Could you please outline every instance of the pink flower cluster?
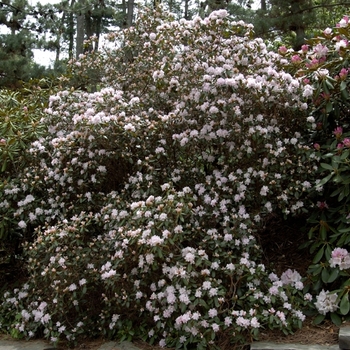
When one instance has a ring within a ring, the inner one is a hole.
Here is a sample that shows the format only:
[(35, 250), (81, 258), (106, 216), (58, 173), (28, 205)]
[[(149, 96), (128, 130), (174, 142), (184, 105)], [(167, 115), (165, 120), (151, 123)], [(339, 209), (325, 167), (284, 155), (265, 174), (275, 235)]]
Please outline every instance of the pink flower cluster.
[(336, 268), (334, 267), (339, 267), (340, 270), (345, 270), (350, 268), (350, 254), (346, 249), (342, 248), (336, 248), (331, 252), (331, 257), (329, 261), (331, 267)]

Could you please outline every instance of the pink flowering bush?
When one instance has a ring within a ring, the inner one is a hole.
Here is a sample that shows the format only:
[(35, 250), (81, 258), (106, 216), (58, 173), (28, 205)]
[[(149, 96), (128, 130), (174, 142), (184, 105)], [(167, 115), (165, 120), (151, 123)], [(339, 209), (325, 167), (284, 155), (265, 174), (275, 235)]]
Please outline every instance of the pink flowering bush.
[(332, 274), (336, 273), (342, 281), (342, 285), (338, 288), (330, 292), (322, 290), (316, 298), (315, 306), (319, 313), (319, 315), (316, 319), (316, 321), (321, 321), (330, 311), (332, 319), (335, 323), (339, 323), (338, 314), (346, 316), (349, 314), (350, 308), (349, 298), (350, 274), (349, 275), (350, 267), (350, 253), (345, 248), (335, 248), (332, 252), (328, 262), (331, 269), (333, 269)]
[[(218, 11), (203, 19), (174, 21), (169, 17), (144, 12), (134, 27), (109, 35), (114, 45), (73, 62), (71, 74), (61, 81), (69, 87), (51, 96), (42, 123), (49, 131), (32, 143), (28, 151), (32, 163), (17, 178), (4, 186), (0, 210), (13, 218), (13, 228), (27, 234), (23, 252), (28, 272), (28, 283), (3, 295), (0, 306), (0, 326), (18, 338), (43, 335), (55, 343), (65, 338), (73, 342), (82, 334), (97, 335), (120, 339), (140, 337), (152, 343), (180, 348), (194, 344), (199, 349), (211, 348), (225, 333), (235, 345), (245, 344), (258, 337), (260, 328), (280, 329), (287, 334), (302, 324), (305, 307), (311, 307), (312, 295), (303, 293), (304, 285), (298, 271), (287, 270), (280, 278), (261, 263), (260, 233), (270, 215), (297, 216), (307, 212), (309, 191), (314, 180), (318, 160), (314, 149), (308, 146), (308, 104), (314, 88), (280, 68), (287, 60), (278, 53), (268, 52), (262, 40), (251, 38), (252, 26), (239, 22), (232, 22), (225, 11)], [(78, 76), (85, 90), (76, 90)]]
[[(313, 263), (308, 271), (314, 276), (313, 290), (317, 292), (322, 291), (318, 297), (317, 308), (321, 314), (316, 321), (321, 322), (329, 311), (333, 322), (339, 325), (348, 314), (350, 306), (348, 292), (349, 279), (347, 274), (340, 272), (341, 266), (336, 262), (334, 255), (347, 248), (350, 242), (349, 234), (350, 213), (349, 190), (349, 179), (350, 173), (349, 160), (350, 148), (349, 107), (350, 107), (348, 66), (350, 29), (348, 16), (346, 16), (333, 28), (328, 28), (316, 38), (312, 40), (298, 52), (284, 51), (284, 56), (290, 61), (286, 65), (291, 73), (302, 78), (305, 84), (312, 87), (310, 94), (313, 100), (311, 113), (308, 119), (310, 130), (310, 142), (313, 146), (315, 151), (310, 154), (317, 159), (319, 170), (316, 179), (312, 184), (314, 191), (310, 196), (313, 201), (314, 210), (309, 219), (310, 230), (308, 235), (310, 250), (314, 256)], [(331, 299), (335, 306), (325, 307), (319, 305), (328, 301), (324, 289), (330, 290)]]

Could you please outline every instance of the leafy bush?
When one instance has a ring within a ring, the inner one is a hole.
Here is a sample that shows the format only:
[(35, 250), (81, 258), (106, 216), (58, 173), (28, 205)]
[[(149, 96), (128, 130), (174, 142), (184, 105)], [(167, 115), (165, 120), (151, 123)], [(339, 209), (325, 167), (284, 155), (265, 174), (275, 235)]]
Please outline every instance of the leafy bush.
[[(27, 167), (30, 161), (26, 152), (32, 142), (40, 137), (46, 132), (44, 126), (40, 121), (44, 116), (44, 109), (47, 104), (49, 95), (55, 92), (56, 88), (53, 82), (48, 79), (43, 79), (39, 81), (34, 81), (23, 85), (23, 87), (15, 92), (13, 91), (4, 89), (0, 90), (0, 102), (1, 106), (0, 115), (0, 132), (1, 136), (0, 143), (0, 161), (1, 165), (0, 172), (0, 199), (6, 210), (7, 204), (3, 196), (3, 188), (12, 179), (20, 175), (24, 168)], [(0, 246), (6, 243), (11, 235), (11, 222), (13, 217), (6, 215), (1, 217), (0, 226)]]
[[(321, 292), (318, 297), (319, 301), (316, 305), (320, 313), (315, 322), (321, 322), (329, 311), (333, 322), (339, 325), (347, 315), (350, 307), (349, 298), (349, 288), (350, 282), (348, 273), (340, 272), (338, 267), (329, 263), (334, 253), (348, 247), (350, 242), (349, 233), (350, 214), (349, 189), (350, 179), (349, 154), (350, 142), (349, 109), (350, 105), (349, 94), (349, 50), (348, 41), (350, 37), (349, 20), (346, 15), (335, 28), (327, 28), (317, 38), (313, 39), (297, 53), (280, 48), (284, 55), (289, 58), (289, 69), (294, 74), (303, 78), (313, 89), (313, 103), (309, 119), (311, 128), (310, 141), (316, 151), (316, 158), (318, 162), (318, 173), (313, 186), (313, 193), (312, 197), (314, 210), (311, 214), (309, 220), (310, 231), (308, 235), (310, 250), (314, 256), (313, 263), (310, 267), (309, 271), (312, 276), (312, 284), (314, 291)], [(331, 308), (324, 312), (328, 296), (332, 296)], [(325, 294), (325, 289), (333, 291)]]
[(296, 271), (287, 271), (279, 277), (269, 271), (261, 262), (261, 249), (256, 238), (272, 213), (288, 216), (299, 215), (307, 211), (309, 190), (317, 167), (316, 151), (307, 146), (308, 128), (307, 102), (312, 93), (312, 86), (278, 68), (285, 60), (281, 55), (267, 51), (262, 39), (251, 39), (251, 26), (230, 21), (225, 11), (217, 11), (205, 19), (173, 21), (169, 17), (144, 13), (133, 27), (109, 36), (116, 46), (72, 63), (72, 77), (65, 78), (67, 85), (75, 84), (74, 75), (84, 79), (84, 88), (93, 92), (64, 90), (51, 97), (42, 122), (47, 133), (32, 143), (28, 153), (32, 162), (18, 177), (4, 186), (1, 211), (12, 219), (16, 229), (26, 233), (25, 255), (29, 277), (23, 287), (5, 293), (0, 308), (0, 325), (17, 337), (31, 337), (43, 334), (54, 342), (65, 337), (72, 342), (81, 334), (97, 335), (102, 333), (112, 338), (129, 338), (140, 336), (153, 343), (181, 348), (193, 344), (202, 349), (214, 346), (223, 334), (229, 335), (233, 344), (244, 344), (257, 337), (260, 328), (280, 329), (287, 333), (300, 326), (305, 317), (302, 311), (313, 300), (310, 294), (304, 295), (301, 277)]

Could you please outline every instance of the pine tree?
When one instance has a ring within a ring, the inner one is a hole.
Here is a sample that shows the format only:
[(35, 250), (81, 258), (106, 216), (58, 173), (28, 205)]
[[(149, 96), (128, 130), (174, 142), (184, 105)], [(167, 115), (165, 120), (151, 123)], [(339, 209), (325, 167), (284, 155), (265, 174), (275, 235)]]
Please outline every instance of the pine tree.
[(17, 86), (20, 82), (28, 79), (37, 73), (36, 68), (32, 61), (32, 49), (34, 40), (33, 36), (28, 28), (30, 25), (27, 20), (27, 16), (30, 10), (27, 0), (15, 0), (4, 3), (0, 2), (0, 25), (2, 33), (0, 37), (0, 87), (6, 86), (11, 87)]
[(333, 0), (261, 0), (261, 8), (255, 14), (253, 21), (255, 28), (256, 35), (269, 39), (272, 41), (277, 38), (282, 39), (282, 41), (297, 50), (305, 43), (307, 39), (316, 36), (319, 31), (335, 25), (347, 12), (350, 5), (350, 0)]

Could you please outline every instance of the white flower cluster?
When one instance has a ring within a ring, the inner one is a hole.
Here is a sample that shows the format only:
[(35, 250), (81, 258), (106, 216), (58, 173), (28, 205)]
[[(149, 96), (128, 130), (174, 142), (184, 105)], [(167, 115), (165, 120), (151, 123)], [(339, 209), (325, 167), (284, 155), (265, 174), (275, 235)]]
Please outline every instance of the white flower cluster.
[(284, 272), (281, 276), (281, 280), (284, 285), (291, 285), (297, 289), (298, 290), (302, 290), (304, 286), (302, 281), (301, 280), (302, 278), (300, 274), (295, 270), (288, 269), (288, 270)]
[(339, 301), (338, 302), (338, 297), (337, 293), (322, 290), (319, 295), (316, 296), (316, 300), (315, 305), (320, 314), (325, 315), (329, 312), (333, 312), (337, 310)]
[(331, 252), (331, 257), (329, 261), (331, 267), (333, 268), (335, 267), (339, 267), (339, 270), (343, 270), (348, 269), (350, 268), (350, 254), (346, 249), (342, 248), (336, 248)]

